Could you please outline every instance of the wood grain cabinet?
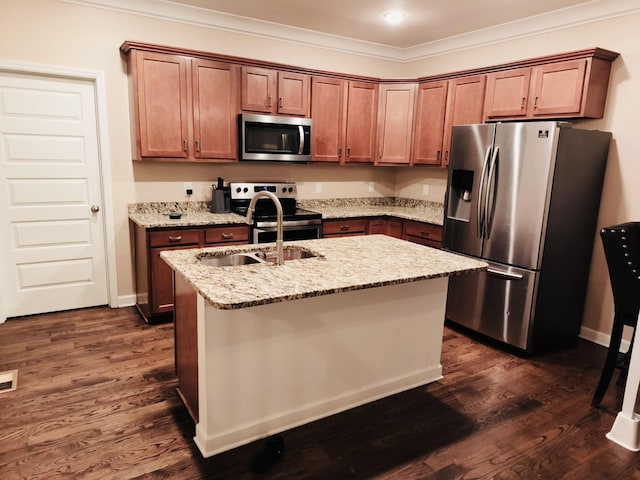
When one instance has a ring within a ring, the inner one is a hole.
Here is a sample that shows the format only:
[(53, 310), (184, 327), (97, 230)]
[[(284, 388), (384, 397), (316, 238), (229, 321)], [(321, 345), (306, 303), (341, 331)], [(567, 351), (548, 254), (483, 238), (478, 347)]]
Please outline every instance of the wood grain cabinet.
[(312, 162), (355, 163), (374, 163), (375, 134), (377, 122), (378, 100), (378, 85), (373, 83), (350, 81), (327, 77), (314, 76), (312, 80), (312, 91), (311, 114), (313, 119), (312, 138)]
[(237, 153), (238, 66), (231, 64), (162, 53), (134, 50), (127, 52), (132, 98), (130, 103), (133, 119), (132, 127), (133, 151), (134, 160), (179, 160), (190, 161), (206, 159), (236, 160)]
[(367, 234), (367, 220), (362, 218), (346, 218), (344, 219), (339, 219), (323, 220), (322, 227), (323, 225), (323, 238), (348, 236), (359, 235)]
[(194, 248), (208, 246), (243, 244), (249, 243), (249, 226), (228, 225), (211, 227), (148, 229), (135, 225), (134, 229), (136, 294), (136, 306), (147, 323), (155, 323), (170, 320), (172, 316), (174, 303), (173, 276), (173, 271), (160, 256), (161, 251), (172, 249)]
[(603, 118), (611, 61), (599, 58), (589, 57), (496, 72), (488, 75), (486, 110), (485, 120), (564, 118)]
[(404, 220), (404, 228), (403, 239), (409, 241), (436, 248), (441, 248), (442, 244), (442, 227), (437, 225), (409, 220)]
[(241, 70), (241, 107), (243, 111), (273, 114), (291, 115), (308, 117), (310, 112), (310, 94), (311, 80), (309, 75), (291, 72), (280, 71), (259, 67), (244, 66)]
[(403, 226), (403, 221), (399, 219), (384, 217), (375, 217), (368, 220), (367, 234), (383, 234), (397, 238), (402, 238)]
[(409, 165), (411, 158), (411, 150), (414, 125), (414, 117), (417, 83), (405, 83), (403, 84), (382, 84), (379, 88), (378, 122), (377, 133), (377, 155), (375, 159), (375, 165)]
[(447, 166), (449, 162), (451, 133), (453, 125), (483, 123), (486, 75), (473, 75), (446, 80), (421, 83), (418, 88), (416, 106), (416, 115), (413, 141), (414, 145), (411, 163), (415, 165), (436, 165)]

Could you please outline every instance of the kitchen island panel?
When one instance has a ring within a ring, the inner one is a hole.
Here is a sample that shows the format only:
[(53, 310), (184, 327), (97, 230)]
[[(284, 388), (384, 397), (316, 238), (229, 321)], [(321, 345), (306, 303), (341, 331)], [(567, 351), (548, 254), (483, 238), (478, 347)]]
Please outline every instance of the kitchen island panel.
[(443, 375), (440, 360), (448, 277), (439, 277), (423, 281), (380, 287), (231, 310), (217, 309), (198, 294), (198, 346), (199, 422), (196, 427), (195, 443), (206, 457), (326, 416), (440, 379)]

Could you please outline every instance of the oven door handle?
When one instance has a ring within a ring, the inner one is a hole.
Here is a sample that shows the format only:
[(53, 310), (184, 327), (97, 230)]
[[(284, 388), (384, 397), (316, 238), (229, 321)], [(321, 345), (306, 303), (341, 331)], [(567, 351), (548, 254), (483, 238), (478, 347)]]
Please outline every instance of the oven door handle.
[(305, 142), (304, 129), (302, 125), (298, 126), (300, 140), (298, 154), (300, 155), (302, 154), (304, 150)]

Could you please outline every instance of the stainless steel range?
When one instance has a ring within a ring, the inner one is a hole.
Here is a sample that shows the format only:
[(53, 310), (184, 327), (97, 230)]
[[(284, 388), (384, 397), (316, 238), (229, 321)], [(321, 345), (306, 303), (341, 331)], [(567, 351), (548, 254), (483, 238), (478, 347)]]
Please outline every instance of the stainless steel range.
[[(321, 238), (322, 230), (322, 214), (298, 208), (297, 203), (297, 197), (296, 184), (291, 182), (267, 183), (241, 183), (231, 182), (229, 186), (230, 190), (230, 205), (231, 211), (240, 215), (246, 216), (248, 206), (253, 196), (260, 191), (268, 191), (277, 196), (283, 208), (283, 231), (284, 241), (311, 239)], [(256, 203), (254, 215), (254, 224), (252, 234), (253, 243), (275, 242), (277, 226), (275, 204), (268, 198), (259, 198)]]

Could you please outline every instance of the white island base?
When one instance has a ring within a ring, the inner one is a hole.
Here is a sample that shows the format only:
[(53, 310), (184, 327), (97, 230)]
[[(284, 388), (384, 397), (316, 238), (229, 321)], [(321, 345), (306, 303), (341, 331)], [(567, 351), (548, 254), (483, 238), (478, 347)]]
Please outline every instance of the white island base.
[(214, 308), (199, 293), (197, 297), (198, 363), (198, 419), (195, 441), (202, 454), (206, 457), (363, 404), (440, 379), (443, 371), (440, 363), (448, 277), (431, 279), (230, 310)]

